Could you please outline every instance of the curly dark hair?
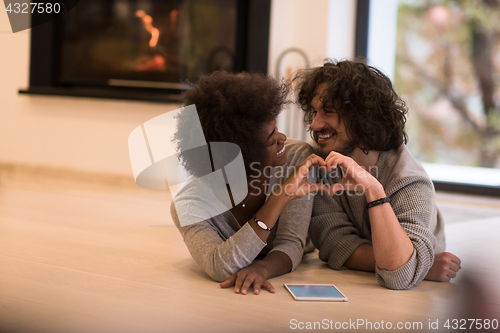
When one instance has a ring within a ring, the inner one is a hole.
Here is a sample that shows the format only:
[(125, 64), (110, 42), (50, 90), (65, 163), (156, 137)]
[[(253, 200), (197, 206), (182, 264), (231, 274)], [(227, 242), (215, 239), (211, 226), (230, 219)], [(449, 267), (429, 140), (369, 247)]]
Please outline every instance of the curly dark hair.
[[(255, 161), (262, 169), (267, 158), (266, 147), (261, 135), (265, 125), (277, 117), (287, 102), (286, 98), (288, 93), (287, 86), (265, 75), (244, 72), (235, 74), (222, 71), (216, 71), (209, 75), (202, 75), (196, 84), (188, 83), (192, 88), (184, 94), (185, 106), (195, 104), (206, 142), (229, 142), (237, 144), (241, 149), (248, 180), (258, 172), (249, 166)], [(177, 152), (183, 151), (183, 146), (188, 148), (190, 140), (184, 135), (178, 134), (191, 132), (192, 124), (183, 121), (181, 112), (178, 117), (177, 131), (174, 135), (173, 140), (177, 140)], [(187, 171), (196, 176), (206, 175), (206, 167), (189, 161), (197, 161), (184, 152), (183, 152), (180, 154), (181, 162)]]
[(349, 137), (363, 151), (371, 150), (384, 151), (398, 148), (402, 144), (407, 143), (408, 139), (405, 129), (406, 115), (408, 111), (405, 103), (396, 93), (389, 78), (379, 70), (366, 64), (365, 60), (359, 59), (352, 61), (347, 60), (339, 61), (327, 59), (323, 66), (301, 71), (295, 76), (294, 81), (298, 83), (297, 87), (298, 95), (298, 103), (305, 112), (304, 120), (309, 126), (313, 122), (314, 115), (311, 108), (311, 104), (317, 88), (320, 84), (326, 84), (326, 89), (320, 98), (325, 108), (330, 105), (335, 109), (340, 119), (347, 128)]

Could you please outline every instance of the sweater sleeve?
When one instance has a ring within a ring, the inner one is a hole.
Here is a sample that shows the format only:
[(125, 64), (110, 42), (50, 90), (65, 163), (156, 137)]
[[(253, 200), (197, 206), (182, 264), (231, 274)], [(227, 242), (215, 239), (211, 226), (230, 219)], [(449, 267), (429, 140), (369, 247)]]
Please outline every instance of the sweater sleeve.
[(314, 195), (310, 194), (299, 199), (294, 200), (288, 204), (284, 211), (281, 213), (275, 239), (273, 242), (273, 249), (269, 252), (280, 251), (286, 254), (292, 260), (292, 272), (298, 265), (302, 259), (306, 243), (309, 224), (311, 216)]
[(327, 194), (317, 194), (314, 200), (313, 213), (310, 224), (309, 230), (309, 234), (314, 245), (319, 251), (319, 256), (320, 260), (325, 261), (333, 269), (340, 270), (343, 266), (345, 262), (360, 245), (365, 244), (372, 244), (369, 240), (361, 237), (359, 230), (353, 224), (339, 203), (339, 197), (335, 195), (332, 197)]
[(392, 289), (409, 289), (417, 283), (424, 279), (434, 260), (434, 249), (436, 246), (436, 240), (429, 227), (431, 219), (435, 217), (436, 213), (435, 206), (434, 188), (430, 180), (419, 177), (408, 177), (401, 179), (395, 187), (397, 189), (392, 194), (388, 193), (391, 200), (391, 205), (398, 220), (404, 230), (412, 242), (414, 249), (413, 255), (406, 264), (394, 271), (386, 271), (376, 267), (376, 274), (378, 282), (383, 286)]
[(231, 236), (227, 238), (222, 233), (214, 224), (215, 220), (224, 218), (222, 214), (211, 219), (181, 227), (174, 204), (172, 204), (170, 208), (173, 221), (181, 233), (185, 243), (192, 257), (203, 270), (215, 281), (222, 282), (241, 269), (249, 265), (259, 254), (266, 245), (258, 236), (248, 223), (243, 226)]
[[(312, 212), (314, 194), (309, 194), (299, 199), (295, 199), (289, 203), (280, 215), (275, 238), (272, 244), (273, 248), (270, 252), (280, 251), (286, 254), (292, 260), (292, 271), (296, 268), (301, 261), (303, 256), (308, 234), (308, 230)], [(306, 143), (293, 140), (288, 140), (286, 146), (288, 151), (288, 161), (284, 167), (287, 171), (284, 177), (278, 182), (283, 183), (290, 174), (295, 171), (295, 166), (304, 161), (313, 151), (311, 147)], [(316, 178), (308, 177), (308, 182), (315, 182)]]

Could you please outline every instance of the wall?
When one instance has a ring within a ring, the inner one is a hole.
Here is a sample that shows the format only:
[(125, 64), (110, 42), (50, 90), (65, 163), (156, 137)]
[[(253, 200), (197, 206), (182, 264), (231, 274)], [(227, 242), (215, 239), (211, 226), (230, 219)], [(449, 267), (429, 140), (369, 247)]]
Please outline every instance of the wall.
[[(7, 15), (4, 9), (0, 12), (0, 162), (44, 166), (92, 172), (112, 173), (128, 176), (132, 174), (128, 155), (127, 138), (131, 131), (145, 121), (170, 110), (177, 108), (177, 104), (166, 104), (47, 96), (19, 95), (17, 90), (28, 86), (29, 48), (30, 37), (28, 32), (11, 33)], [(275, 62), (279, 54), (288, 47), (299, 47), (305, 51), (314, 64), (320, 63), (327, 53), (328, 29), (328, 10), (331, 6), (346, 7), (344, 0), (273, 0), (272, 9), (270, 60), (269, 74), (275, 75)], [(352, 20), (352, 14), (337, 12), (335, 20)], [(294, 70), (303, 66), (298, 57), (290, 65)], [(337, 42), (338, 46), (337, 50), (348, 49), (340, 37)], [(355, 1), (347, 0), (351, 7)], [(335, 45), (335, 39), (329, 45)], [(346, 33), (350, 31), (347, 26)]]
[[(274, 77), (289, 79), (298, 70), (306, 67), (306, 57), (310, 67), (321, 66), (326, 57), (341, 59), (352, 57), (354, 48), (355, 16), (356, 0), (316, 0), (312, 1), (300, 0), (272, 0), (269, 63), (269, 73)], [(310, 140), (309, 134), (303, 123), (303, 112), (295, 105), (290, 105), (278, 116), (278, 128), (290, 138), (302, 140)], [(287, 53), (290, 48), (299, 49), (302, 53), (294, 51)], [(277, 62), (279, 57), (285, 54), (279, 66)]]
[(37, 165), (85, 171), (131, 175), (131, 169), (128, 155), (127, 138), (131, 131), (145, 121), (170, 110), (177, 108), (177, 104), (169, 104), (62, 97), (27, 95), (19, 95), (17, 90), (28, 86), (29, 70), (29, 51), (30, 35), (26, 32), (12, 34), (6, 12), (0, 9), (0, 43), (2, 50), (0, 54), (0, 162)]

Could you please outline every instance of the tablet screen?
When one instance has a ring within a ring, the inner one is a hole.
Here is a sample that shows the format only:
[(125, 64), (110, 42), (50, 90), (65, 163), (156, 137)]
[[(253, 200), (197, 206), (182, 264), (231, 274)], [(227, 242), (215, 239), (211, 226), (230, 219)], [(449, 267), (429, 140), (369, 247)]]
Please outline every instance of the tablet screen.
[(288, 287), (296, 297), (312, 297), (316, 298), (320, 297), (329, 298), (345, 298), (334, 286), (330, 285), (288, 285)]

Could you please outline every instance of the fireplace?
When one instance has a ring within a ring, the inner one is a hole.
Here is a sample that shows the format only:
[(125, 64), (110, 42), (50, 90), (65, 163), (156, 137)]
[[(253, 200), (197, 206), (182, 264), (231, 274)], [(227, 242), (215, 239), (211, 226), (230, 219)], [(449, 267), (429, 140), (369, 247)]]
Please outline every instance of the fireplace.
[(270, 0), (106, 0), (83, 0), (72, 10), (54, 21), (32, 28), (30, 79), (29, 89), (19, 91), (24, 93), (131, 99), (168, 102), (178, 101), (183, 90), (187, 89), (185, 81), (195, 82), (199, 76), (216, 70), (237, 71), (243, 70), (267, 73), (270, 7)]

